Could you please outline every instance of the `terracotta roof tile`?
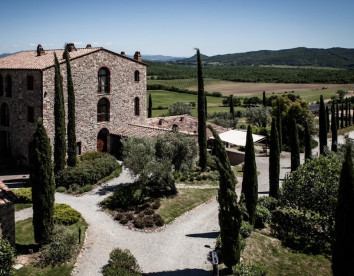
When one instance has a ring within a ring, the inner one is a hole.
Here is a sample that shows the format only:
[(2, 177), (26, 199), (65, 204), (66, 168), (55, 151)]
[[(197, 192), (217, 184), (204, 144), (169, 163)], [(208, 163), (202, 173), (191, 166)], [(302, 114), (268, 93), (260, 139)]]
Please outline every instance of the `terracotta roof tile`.
[(13, 202), (16, 200), (16, 197), (14, 193), (0, 180), (0, 205), (4, 205), (8, 203)]

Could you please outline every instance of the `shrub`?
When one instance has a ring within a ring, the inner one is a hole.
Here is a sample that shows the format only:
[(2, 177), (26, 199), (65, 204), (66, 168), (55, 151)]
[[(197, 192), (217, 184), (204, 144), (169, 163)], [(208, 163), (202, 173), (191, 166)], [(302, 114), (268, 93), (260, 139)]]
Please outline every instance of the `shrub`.
[(9, 276), (13, 275), (12, 268), (13, 263), (14, 265), (14, 259), (15, 257), (14, 252), (8, 240), (2, 238), (0, 233), (0, 276)]
[(154, 226), (154, 221), (152, 217), (148, 216), (146, 217), (144, 217), (143, 220), (144, 226), (149, 228)]
[(126, 210), (127, 210), (129, 206), (135, 205), (139, 203), (140, 201), (140, 197), (141, 191), (134, 185), (120, 185), (113, 193), (105, 202), (106, 203), (108, 208), (113, 210), (119, 208)]
[(200, 175), (199, 174), (196, 178), (197, 181), (201, 181), (202, 180), (202, 176)]
[(156, 199), (152, 205), (152, 208), (156, 210), (156, 209), (160, 208), (161, 204), (160, 200), (158, 199), (157, 201)]
[(143, 218), (145, 216), (144, 212), (142, 212), (138, 214), (138, 216), (139, 218)]
[(127, 219), (126, 215), (123, 215), (120, 221), (121, 224), (126, 225), (124, 224), (128, 223), (128, 219)]
[(79, 186), (83, 186), (87, 184), (95, 184), (101, 179), (113, 172), (119, 166), (120, 166), (114, 157), (106, 153), (93, 152), (89, 153), (85, 153), (81, 158), (81, 161), (74, 167), (68, 167), (61, 171), (56, 175), (56, 186), (63, 186), (67, 188), (72, 185), (75, 184)]
[(278, 205), (278, 200), (272, 197), (265, 196), (263, 197), (259, 197), (258, 200), (258, 206), (260, 206), (264, 207), (270, 211), (271, 211), (275, 210)]
[(93, 188), (91, 184), (87, 184), (82, 187), (78, 189), (78, 193), (80, 194), (91, 191)]
[(126, 215), (127, 220), (130, 220), (128, 221), (133, 220), (134, 217), (133, 214), (129, 213), (127, 214)]
[(138, 217), (139, 218), (135, 218), (134, 221), (134, 227), (139, 228), (139, 229), (144, 228), (144, 222), (142, 218)]
[(32, 203), (32, 188), (18, 188), (20, 189), (16, 189), (12, 190), (13, 192), (17, 197), (18, 198), (17, 203)]
[(243, 238), (246, 238), (250, 236), (254, 229), (254, 227), (249, 223), (245, 221), (242, 221), (242, 224), (240, 229), (240, 233)]
[(164, 221), (162, 217), (158, 214), (154, 214), (153, 216), (154, 224), (155, 222), (156, 226), (160, 226), (160, 227), (164, 225)]
[(117, 213), (114, 218), (115, 220), (120, 221), (123, 217), (124, 215), (121, 213)]
[(258, 228), (264, 228), (266, 223), (269, 223), (271, 220), (271, 216), (272, 218), (271, 212), (265, 207), (258, 205), (256, 206), (255, 223), (255, 227)]
[(56, 192), (58, 192), (63, 193), (67, 191), (67, 189), (65, 187), (61, 186), (60, 186), (56, 188)]
[(124, 251), (118, 248), (115, 248), (110, 254), (110, 258), (107, 265), (106, 265), (102, 268), (102, 272), (103, 276), (118, 276), (116, 275), (125, 276), (140, 276), (142, 275), (140, 269), (140, 268), (136, 260), (129, 250), (124, 250)]
[(263, 276), (267, 275), (267, 271), (263, 265), (259, 263), (247, 263), (241, 262), (232, 268), (233, 272), (233, 275), (238, 276)]
[(55, 265), (64, 263), (70, 260), (73, 256), (75, 245), (76, 243), (75, 234), (68, 231), (64, 226), (60, 225), (56, 225), (54, 228), (53, 234), (51, 242), (43, 247), (40, 252), (40, 257), (42, 265), (50, 265), (55, 266)]
[(67, 225), (71, 225), (75, 223), (81, 218), (81, 214), (68, 205), (66, 204), (59, 204), (55, 203), (54, 206), (54, 216), (53, 214), (54, 223)]

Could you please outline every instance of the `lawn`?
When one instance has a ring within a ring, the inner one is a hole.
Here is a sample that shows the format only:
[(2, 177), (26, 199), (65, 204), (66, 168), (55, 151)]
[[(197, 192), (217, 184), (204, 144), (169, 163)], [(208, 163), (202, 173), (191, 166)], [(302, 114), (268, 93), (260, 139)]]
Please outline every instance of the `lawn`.
[(166, 225), (171, 222), (178, 217), (184, 213), (208, 201), (217, 195), (217, 189), (191, 189), (184, 188), (177, 190), (179, 191), (178, 195), (172, 197), (162, 198), (161, 201), (161, 206), (157, 212), (161, 215), (165, 222)]
[[(37, 263), (31, 263), (25, 266), (20, 269), (15, 271), (14, 276), (26, 276), (30, 275), (47, 276), (70, 276), (79, 251), (77, 251), (75, 257), (71, 262), (54, 267), (48, 266), (42, 268), (37, 265)], [(28, 219), (17, 222), (15, 226), (16, 240), (16, 244), (24, 246), (28, 245), (35, 244), (34, 237), (32, 222), (32, 218), (28, 218)], [(81, 241), (80, 248), (82, 247), (85, 234), (87, 227), (87, 223), (81, 218), (78, 222), (74, 224), (66, 227), (73, 233), (78, 233), (80, 227), (81, 231)], [(76, 237), (77, 243), (79, 242), (78, 234)]]
[(294, 252), (290, 249), (282, 246), (281, 242), (277, 239), (273, 238), (266, 233), (262, 233), (256, 230), (251, 235), (246, 241), (246, 246), (241, 255), (244, 262), (258, 262), (263, 264), (268, 271), (268, 276), (278, 276), (282, 275), (291, 276), (291, 275), (296, 276), (300, 275), (303, 276), (319, 276), (332, 275), (331, 270), (331, 261), (323, 256), (321, 255), (309, 255), (297, 252)]

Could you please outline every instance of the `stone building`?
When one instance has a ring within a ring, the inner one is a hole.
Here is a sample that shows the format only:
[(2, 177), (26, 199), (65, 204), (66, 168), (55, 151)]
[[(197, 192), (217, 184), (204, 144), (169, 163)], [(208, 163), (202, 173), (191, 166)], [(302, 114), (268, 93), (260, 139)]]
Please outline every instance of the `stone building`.
[[(92, 150), (111, 151), (111, 133), (128, 124), (144, 124), (146, 119), (146, 65), (141, 60), (140, 52), (136, 52), (133, 58), (127, 57), (124, 52), (118, 54), (103, 48), (92, 48), (90, 44), (83, 48), (78, 49), (71, 43), (66, 45), (70, 55), (71, 67), (76, 99), (76, 127), (77, 149), (78, 154)], [(28, 164), (28, 146), (38, 118), (41, 116), (52, 145), (54, 141), (54, 55), (55, 52), (59, 60), (63, 83), (64, 100), (67, 108), (66, 65), (63, 56), (64, 50), (45, 50), (39, 44), (36, 51), (25, 51), (0, 59), (0, 158), (8, 157), (24, 165)]]
[(15, 219), (14, 202), (16, 199), (16, 197), (10, 189), (0, 180), (0, 230), (2, 237), (8, 239), (11, 245), (14, 246), (15, 244)]

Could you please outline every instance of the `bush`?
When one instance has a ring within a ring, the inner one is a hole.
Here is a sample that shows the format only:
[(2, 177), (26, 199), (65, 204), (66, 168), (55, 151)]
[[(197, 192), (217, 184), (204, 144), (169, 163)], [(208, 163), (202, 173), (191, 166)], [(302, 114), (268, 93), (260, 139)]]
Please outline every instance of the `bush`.
[(114, 218), (115, 220), (120, 221), (123, 217), (124, 215), (121, 213), (117, 213)]
[(135, 218), (134, 221), (134, 227), (141, 229), (144, 228), (144, 222), (142, 218), (138, 217), (139, 218)]
[(155, 209), (155, 210), (160, 208), (161, 204), (160, 200), (155, 200), (153, 204), (152, 203), (152, 208)]
[(249, 223), (245, 221), (242, 221), (242, 224), (240, 229), (240, 233), (244, 239), (245, 238), (246, 238), (250, 236), (254, 229), (254, 227)]
[(60, 225), (56, 225), (53, 232), (52, 241), (41, 249), (40, 254), (41, 263), (44, 265), (50, 265), (55, 266), (55, 265), (64, 263), (70, 260), (73, 256), (75, 245), (76, 243), (75, 234), (68, 231), (65, 227)]
[(12, 269), (12, 265), (14, 264), (15, 257), (14, 252), (8, 240), (2, 238), (0, 233), (0, 276), (9, 276), (13, 275)]
[(87, 184), (82, 187), (78, 189), (78, 193), (80, 194), (84, 194), (83, 193), (91, 191), (93, 188), (91, 184)]
[(32, 188), (18, 188), (20, 189), (16, 189), (12, 190), (15, 195), (17, 196), (18, 200), (17, 199), (16, 203), (32, 203)]
[(124, 209), (122, 210), (127, 210), (129, 206), (135, 205), (139, 203), (140, 202), (140, 198), (141, 192), (136, 186), (131, 184), (132, 185), (122, 185), (117, 188), (113, 193), (105, 202), (106, 203), (108, 208), (113, 210), (119, 208)]
[(144, 217), (143, 220), (144, 226), (149, 228), (154, 226), (154, 221), (152, 217), (148, 216), (146, 217)]
[(68, 167), (61, 171), (56, 175), (56, 186), (63, 186), (67, 188), (75, 184), (81, 187), (87, 184), (95, 184), (101, 179), (107, 176), (120, 166), (114, 157), (107, 153), (92, 152), (90, 153), (86, 153), (81, 157), (81, 161), (74, 167)]
[(81, 214), (68, 205), (66, 204), (59, 204), (55, 203), (54, 206), (54, 216), (53, 214), (54, 223), (67, 225), (71, 225), (75, 223), (81, 218)]
[(267, 275), (267, 271), (263, 265), (259, 263), (247, 263), (241, 262), (235, 266), (234, 265), (232, 269), (233, 271), (233, 275), (238, 276), (263, 276)]
[(102, 268), (102, 272), (103, 276), (140, 276), (142, 275), (140, 269), (140, 268), (136, 260), (129, 250), (124, 250), (124, 251), (118, 248), (115, 248), (110, 254), (110, 258), (107, 265), (106, 265)]
[(278, 205), (278, 200), (272, 197), (264, 196), (265, 197), (260, 197), (259, 196), (257, 205), (260, 206), (264, 207), (270, 211), (271, 211), (275, 210)]
[(133, 214), (129, 213), (127, 214), (126, 215), (127, 220), (130, 220), (128, 221), (133, 220), (134, 217)]
[(126, 225), (124, 224), (128, 223), (129, 220), (127, 219), (126, 215), (123, 215), (120, 221), (121, 224)]
[(169, 107), (169, 111), (168, 111), (170, 116), (181, 115), (182, 115), (186, 114), (191, 115), (191, 113), (192, 107), (190, 103), (180, 102), (176, 102)]
[(160, 227), (164, 225), (164, 221), (162, 217), (158, 214), (154, 214), (153, 217), (154, 223), (157, 224), (155, 225)]
[(61, 186), (60, 186), (56, 188), (56, 192), (58, 192), (63, 193), (67, 191), (67, 189), (65, 187)]
[(256, 215), (255, 222), (255, 227), (258, 228), (264, 228), (266, 223), (270, 223), (271, 219), (272, 216), (270, 211), (265, 207), (258, 205), (256, 207), (256, 212), (255, 217)]

